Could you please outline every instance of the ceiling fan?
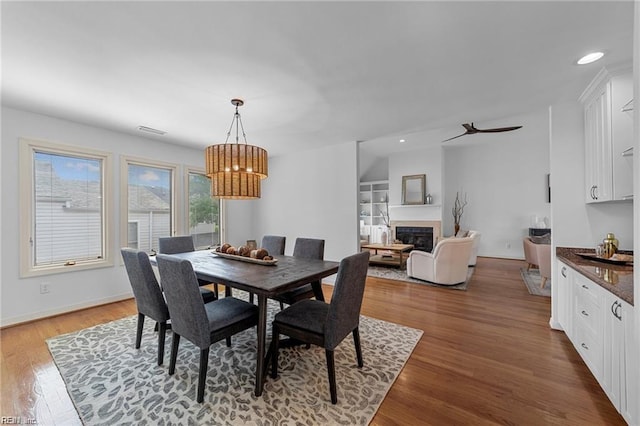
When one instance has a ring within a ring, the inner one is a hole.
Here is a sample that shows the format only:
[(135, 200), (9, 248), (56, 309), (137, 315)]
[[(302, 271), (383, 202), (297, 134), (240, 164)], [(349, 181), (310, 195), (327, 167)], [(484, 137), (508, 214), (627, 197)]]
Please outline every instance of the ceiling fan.
[(498, 128), (486, 129), (480, 129), (476, 128), (473, 123), (470, 124), (466, 123), (461, 125), (466, 129), (465, 133), (459, 135), (445, 140), (443, 142), (449, 141), (465, 135), (480, 133), (494, 133), (510, 131), (518, 129), (523, 126), (515, 126)]

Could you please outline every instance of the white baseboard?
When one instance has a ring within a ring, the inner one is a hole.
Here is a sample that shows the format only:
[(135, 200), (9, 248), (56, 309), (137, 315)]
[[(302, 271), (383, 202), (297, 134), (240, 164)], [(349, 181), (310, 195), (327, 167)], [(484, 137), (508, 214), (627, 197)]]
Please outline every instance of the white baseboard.
[(0, 328), (16, 325), (22, 323), (54, 316), (80, 310), (102, 305), (132, 298), (133, 294), (131, 292), (122, 294), (76, 304), (49, 310), (45, 311), (42, 311), (0, 320)]

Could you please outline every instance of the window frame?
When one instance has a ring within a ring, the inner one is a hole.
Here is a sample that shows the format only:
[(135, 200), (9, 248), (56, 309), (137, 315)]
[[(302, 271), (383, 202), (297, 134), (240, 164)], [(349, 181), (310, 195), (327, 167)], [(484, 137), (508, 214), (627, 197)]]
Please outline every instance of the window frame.
[[(183, 176), (184, 197), (183, 202), (183, 212), (184, 222), (183, 220), (184, 235), (190, 235), (189, 216), (190, 212), (189, 197), (189, 178), (190, 174), (198, 174), (206, 176), (206, 173), (204, 169), (197, 167), (185, 166)], [(225, 242), (226, 226), (226, 204), (224, 199), (219, 199), (219, 218), (220, 240)], [(196, 247), (196, 251), (200, 248)]]
[[(108, 267), (113, 266), (113, 239), (111, 235), (113, 227), (113, 216), (110, 209), (113, 204), (113, 182), (112, 153), (96, 150), (89, 148), (27, 138), (19, 138), (19, 183), (20, 193), (19, 197), (20, 215), (20, 277), (30, 277)], [(54, 155), (69, 156), (101, 161), (102, 167), (101, 176), (102, 202), (101, 206), (102, 258), (78, 261), (71, 263), (58, 263), (43, 265), (35, 265), (35, 254), (33, 242), (35, 238), (35, 216), (36, 212), (35, 199), (34, 164), (36, 152), (46, 152)]]
[[(170, 229), (170, 236), (176, 235), (179, 230), (177, 226), (182, 222), (182, 209), (178, 208), (178, 190), (176, 183), (179, 168), (178, 164), (130, 156), (120, 155), (120, 237), (123, 247), (127, 247), (128, 241), (129, 207), (128, 200), (128, 166), (131, 165), (164, 169), (171, 170), (171, 175), (170, 184), (171, 188)], [(139, 238), (138, 239), (138, 245), (140, 245)], [(156, 252), (159, 249), (155, 247)]]

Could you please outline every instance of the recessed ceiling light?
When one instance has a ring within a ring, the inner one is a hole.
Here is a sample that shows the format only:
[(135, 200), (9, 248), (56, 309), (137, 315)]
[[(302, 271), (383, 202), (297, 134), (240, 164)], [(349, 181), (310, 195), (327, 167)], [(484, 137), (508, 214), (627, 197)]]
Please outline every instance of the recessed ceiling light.
[(604, 52), (593, 52), (584, 56), (577, 61), (578, 66), (579, 65), (583, 65), (588, 64), (594, 62), (598, 60), (604, 56)]
[(139, 125), (138, 130), (155, 134), (159, 135), (163, 135), (166, 134), (166, 131), (156, 129), (145, 126), (140, 126)]
[(400, 139), (399, 141), (400, 143), (404, 143), (405, 141), (405, 139)]

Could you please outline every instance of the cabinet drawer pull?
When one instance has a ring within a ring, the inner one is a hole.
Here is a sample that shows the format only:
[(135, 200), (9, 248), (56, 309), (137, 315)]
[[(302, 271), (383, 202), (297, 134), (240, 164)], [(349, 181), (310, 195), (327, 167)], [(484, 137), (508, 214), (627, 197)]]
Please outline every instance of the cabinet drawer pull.
[(583, 310), (582, 309), (581, 314), (588, 317), (589, 316), (588, 312), (587, 312)]
[(589, 290), (589, 287), (587, 285), (583, 284), (582, 287), (583, 288)]
[[(619, 321), (622, 321), (622, 313), (617, 311), (621, 309), (622, 309), (622, 303), (621, 303), (616, 300), (611, 308), (612, 310), (613, 308), (613, 316), (617, 318), (618, 318)], [(615, 306), (616, 304), (619, 306)]]
[(585, 343), (581, 343), (581, 345), (584, 349), (589, 350), (589, 348)]
[(566, 272), (566, 267), (562, 267), (561, 271), (561, 275), (566, 278), (567, 277)]

